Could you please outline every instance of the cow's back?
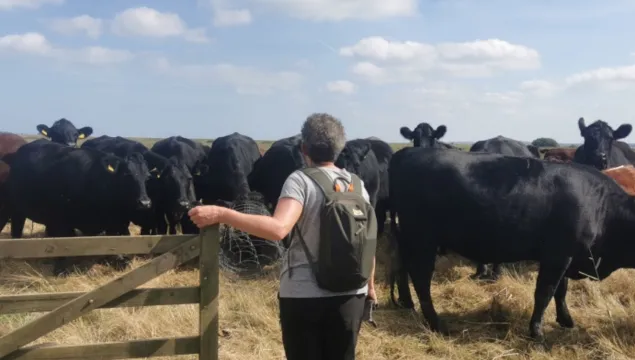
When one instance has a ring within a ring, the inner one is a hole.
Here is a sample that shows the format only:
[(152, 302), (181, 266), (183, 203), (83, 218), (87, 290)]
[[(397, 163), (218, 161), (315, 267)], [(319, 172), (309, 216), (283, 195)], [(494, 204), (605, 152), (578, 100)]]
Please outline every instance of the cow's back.
[[(487, 154), (452, 152), (440, 152), (433, 149), (396, 154), (399, 165), (394, 170), (395, 176), (391, 178), (391, 188), (399, 218), (399, 223), (409, 223), (418, 227), (441, 245), (474, 260), (487, 263), (533, 260), (537, 257), (541, 239), (552, 237), (554, 233), (562, 235), (562, 242), (577, 240), (573, 234), (587, 233), (594, 237), (602, 232), (602, 215), (608, 209), (607, 198), (601, 193), (622, 191), (616, 183), (610, 181), (599, 172), (573, 164), (548, 163), (534, 159)], [(598, 191), (598, 187), (604, 187), (606, 192)]]

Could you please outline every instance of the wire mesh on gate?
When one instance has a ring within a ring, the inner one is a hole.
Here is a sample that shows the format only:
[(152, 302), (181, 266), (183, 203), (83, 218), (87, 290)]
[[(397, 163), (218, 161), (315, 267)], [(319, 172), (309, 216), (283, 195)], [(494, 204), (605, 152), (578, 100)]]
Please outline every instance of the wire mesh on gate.
[[(275, 266), (285, 253), (285, 249), (280, 241), (271, 241), (259, 238), (225, 224), (221, 224), (219, 229), (220, 233), (220, 258), (219, 265), (222, 270), (234, 273), (241, 276), (248, 275), (259, 275), (269, 267)], [(243, 213), (261, 215), (272, 216), (265, 203), (264, 198), (259, 193), (253, 192), (245, 196), (237, 199), (231, 203), (230, 208)]]

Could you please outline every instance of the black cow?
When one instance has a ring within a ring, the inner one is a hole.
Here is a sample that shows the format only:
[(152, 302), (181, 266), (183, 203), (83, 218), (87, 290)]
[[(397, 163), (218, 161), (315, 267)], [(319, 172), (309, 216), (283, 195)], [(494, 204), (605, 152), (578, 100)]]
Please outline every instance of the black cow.
[[(42, 139), (21, 146), (15, 153), (2, 158), (12, 167), (6, 185), (8, 192), (12, 226), (11, 233), (13, 238), (21, 238), (26, 218), (46, 226), (46, 234), (51, 237), (73, 237), (75, 228), (89, 236), (98, 235), (105, 230), (107, 235), (118, 235), (128, 232), (129, 220), (133, 211), (150, 209), (151, 201), (147, 194), (145, 182), (151, 176), (142, 156), (138, 152), (122, 158), (93, 149), (71, 147)], [(65, 261), (60, 257), (55, 264), (55, 273), (60, 274), (65, 268)]]
[(53, 123), (52, 127), (49, 128), (47, 125), (41, 124), (36, 127), (38, 132), (52, 141), (61, 144), (73, 147), (77, 146), (77, 141), (80, 139), (84, 139), (90, 136), (93, 132), (92, 127), (84, 127), (78, 130), (72, 122), (64, 118), (61, 118)]
[(377, 198), (380, 185), (380, 167), (372, 147), (371, 141), (367, 139), (354, 139), (346, 142), (345, 146), (336, 160), (335, 165), (340, 168), (345, 169), (349, 172), (358, 175), (360, 179), (364, 182), (364, 187), (368, 193), (371, 205), (376, 208)]
[[(505, 137), (499, 135), (499, 136), (485, 140), (475, 142), (469, 149), (470, 152), (483, 152), (494, 153), (503, 155), (536, 158), (540, 159), (539, 149), (535, 146), (530, 144), (524, 144), (523, 142)], [(471, 277), (475, 278), (497, 280), (501, 274), (501, 264), (493, 264), (491, 275), (488, 276), (485, 265), (486, 264), (478, 263), (476, 273)]]
[(300, 146), (301, 142), (301, 136), (300, 134), (285, 138), (275, 141), (267, 151), (254, 163), (252, 171), (248, 174), (248, 183), (251, 190), (256, 191), (262, 194), (266, 203), (270, 205), (272, 209), (275, 209), (284, 183), (288, 176), (295, 170), (305, 167), (306, 165)]
[(443, 125), (438, 126), (436, 130), (426, 122), (418, 124), (412, 131), (407, 126), (400, 127), (400, 132), (403, 137), (413, 142), (413, 147), (434, 147), (452, 149), (456, 148), (451, 145), (438, 141), (447, 133), (447, 127)]
[(178, 222), (184, 215), (196, 202), (193, 185), (193, 179), (186, 165), (175, 158), (168, 159), (150, 150), (144, 145), (138, 142), (121, 137), (113, 137), (104, 135), (85, 142), (81, 148), (92, 148), (123, 157), (135, 152), (141, 153), (154, 176), (149, 179), (147, 185), (149, 194), (154, 204), (152, 211), (137, 213), (132, 220), (142, 227), (142, 234), (166, 233), (165, 219), (166, 215), (173, 222)]
[(206, 163), (207, 169), (203, 179), (204, 185), (204, 189), (201, 195), (204, 203), (214, 203), (225, 204), (228, 202), (232, 202), (241, 197), (246, 196), (251, 192), (247, 177), (252, 170), (255, 162), (261, 157), (257, 143), (251, 137), (236, 132), (215, 139), (207, 155)]
[[(173, 163), (182, 164), (186, 167), (193, 178), (194, 192), (196, 199), (200, 198), (198, 194), (202, 194), (202, 182), (201, 178), (206, 169), (205, 161), (207, 154), (203, 145), (195, 141), (179, 136), (173, 136), (156, 142), (152, 147), (151, 151), (164, 157), (169, 159), (173, 159)], [(185, 212), (179, 221), (170, 216), (167, 217), (170, 234), (176, 234), (176, 224), (180, 222), (183, 234), (194, 234), (199, 232), (198, 228), (194, 225)], [(159, 232), (165, 233), (165, 223), (159, 220)]]
[(584, 138), (584, 144), (578, 147), (574, 155), (574, 162), (592, 166), (599, 170), (603, 170), (621, 165), (635, 164), (635, 153), (627, 143), (616, 141), (626, 137), (632, 132), (632, 125), (628, 124), (623, 124), (614, 130), (604, 121), (598, 120), (588, 126), (585, 125), (585, 120), (581, 117), (578, 121), (581, 136)]
[[(563, 328), (575, 325), (566, 306), (567, 279), (583, 279), (587, 273), (602, 280), (618, 269), (634, 267), (635, 197), (629, 195), (613, 180), (599, 171), (585, 165), (548, 162), (530, 158), (513, 157), (494, 154), (441, 151), (437, 149), (406, 148), (395, 153), (390, 169), (391, 197), (398, 212), (399, 220), (397, 236), (402, 261), (412, 279), (421, 304), (423, 315), (434, 330), (446, 332), (443, 322), (438, 318), (431, 299), (430, 286), (435, 264), (436, 248), (441, 245), (471, 260), (483, 263), (536, 261), (540, 264), (536, 287), (534, 309), (530, 322), (530, 334), (538, 339), (543, 337), (542, 323), (545, 309), (553, 296), (556, 304), (556, 320)], [(400, 294), (413, 303), (406, 287)]]
[(371, 142), (371, 146), (379, 165), (380, 183), (375, 210), (378, 226), (378, 234), (382, 234), (384, 232), (386, 217), (386, 212), (390, 210), (389, 191), (389, 178), (388, 169), (390, 161), (394, 152), (391, 146), (387, 143), (375, 137), (371, 137), (367, 139)]

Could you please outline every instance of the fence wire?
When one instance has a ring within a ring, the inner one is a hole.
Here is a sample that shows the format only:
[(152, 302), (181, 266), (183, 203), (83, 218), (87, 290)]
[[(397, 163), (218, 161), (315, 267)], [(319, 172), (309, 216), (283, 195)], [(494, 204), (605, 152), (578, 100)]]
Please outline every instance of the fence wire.
[[(281, 241), (271, 241), (259, 238), (225, 224), (221, 224), (219, 229), (220, 235), (220, 243), (219, 266), (221, 270), (232, 273), (241, 277), (258, 276), (268, 269), (278, 264), (286, 250)], [(243, 197), (239, 198), (231, 204), (230, 208), (243, 213), (270, 216), (272, 215), (265, 204), (264, 199), (259, 193), (253, 192)]]

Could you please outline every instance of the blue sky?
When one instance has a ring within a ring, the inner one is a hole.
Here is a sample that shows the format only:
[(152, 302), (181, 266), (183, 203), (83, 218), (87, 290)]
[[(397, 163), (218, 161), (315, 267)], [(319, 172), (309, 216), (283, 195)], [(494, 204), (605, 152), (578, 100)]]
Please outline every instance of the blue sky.
[(387, 141), (402, 141), (398, 127), (425, 122), (449, 127), (445, 141), (473, 141), (500, 135), (530, 141), (543, 135), (564, 142), (580, 142), (577, 119), (584, 116), (588, 123), (601, 118), (614, 127), (635, 120), (635, 39), (635, 2), (631, 0), (531, 0), (159, 0), (147, 1), (125, 0), (0, 0), (0, 130), (35, 135), (37, 123), (49, 124), (63, 116), (79, 126), (93, 126), (96, 135), (163, 137), (175, 135), (209, 139), (237, 131), (258, 139), (276, 139), (298, 133), (302, 122), (311, 112), (329, 112), (343, 120), (349, 138), (377, 136)]

